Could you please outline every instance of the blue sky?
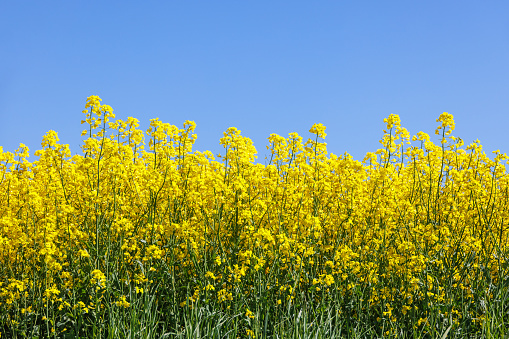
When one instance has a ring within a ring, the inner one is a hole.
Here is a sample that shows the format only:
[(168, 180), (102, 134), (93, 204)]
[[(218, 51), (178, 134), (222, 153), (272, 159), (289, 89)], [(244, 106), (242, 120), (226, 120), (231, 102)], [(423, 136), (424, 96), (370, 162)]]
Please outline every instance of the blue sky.
[(504, 1), (129, 1), (4, 1), (0, 4), (0, 145), (12, 152), (21, 143), (28, 145), (31, 153), (40, 148), (41, 137), (50, 129), (59, 132), (60, 142), (70, 144), (73, 154), (80, 153), (83, 110), (87, 95), (98, 95), (113, 108), (117, 118), (136, 117), (146, 130), (152, 117), (179, 126), (187, 119), (197, 122), (197, 151), (222, 152), (219, 139), (228, 127), (235, 126), (254, 142), (261, 164), (266, 154), (267, 137), (273, 132), (284, 136), (295, 131), (307, 139), (313, 122), (326, 125), (328, 151), (337, 154), (348, 153), (360, 161), (367, 151), (376, 151), (384, 129), (383, 118), (397, 113), (412, 136), (421, 130), (433, 136), (438, 116), (445, 111), (455, 115), (456, 135), (469, 143), (479, 138), (487, 153), (497, 149), (509, 153), (509, 141), (506, 131), (509, 125), (509, 2)]

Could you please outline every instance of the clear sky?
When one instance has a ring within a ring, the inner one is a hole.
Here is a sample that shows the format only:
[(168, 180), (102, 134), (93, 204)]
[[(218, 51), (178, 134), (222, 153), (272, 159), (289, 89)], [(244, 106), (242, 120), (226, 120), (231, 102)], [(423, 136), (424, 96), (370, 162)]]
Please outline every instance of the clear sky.
[(265, 163), (267, 139), (272, 132), (285, 136), (296, 131), (307, 140), (313, 122), (326, 125), (328, 151), (337, 154), (348, 152), (357, 160), (362, 160), (366, 152), (378, 149), (384, 126), (383, 119), (392, 113), (397, 114), (412, 135), (422, 131), (434, 136), (438, 116), (445, 111), (454, 115), (456, 123), (454, 135), (463, 138), (467, 144), (479, 138), (487, 153), (497, 149), (509, 153), (509, 15), (509, 1), (261, 1), (4, 1), (0, 2), (0, 141), (5, 151), (14, 151), (20, 143), (25, 143), (32, 153), (41, 147), (42, 136), (49, 130), (58, 131), (61, 143), (70, 143), (72, 154), (80, 153), (83, 110), (87, 95), (98, 95), (113, 108), (117, 118), (136, 117), (146, 130), (152, 117), (179, 126), (187, 119), (197, 122), (197, 151), (222, 152), (219, 139), (228, 127), (235, 126), (253, 141), (258, 151), (258, 162)]

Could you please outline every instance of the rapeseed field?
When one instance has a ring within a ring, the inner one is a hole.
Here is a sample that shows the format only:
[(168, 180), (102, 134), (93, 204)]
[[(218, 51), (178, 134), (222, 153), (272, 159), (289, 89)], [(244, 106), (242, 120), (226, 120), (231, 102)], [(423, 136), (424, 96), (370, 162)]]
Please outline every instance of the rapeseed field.
[(182, 128), (153, 119), (144, 134), (135, 118), (114, 121), (113, 109), (96, 96), (90, 96), (85, 105), (82, 155), (72, 155), (68, 145), (59, 144), (58, 134), (51, 130), (43, 137), (42, 148), (34, 153), (38, 160), (28, 162), (29, 150), (23, 143), (14, 153), (0, 151), (0, 338), (439, 338), (506, 337), (509, 333), (509, 246), (509, 178), (505, 167), (509, 157), (497, 150), (491, 160), (477, 141), (465, 146), (463, 140), (452, 135), (455, 126), (452, 114), (444, 113), (437, 118), (439, 144), (433, 143), (424, 131), (412, 137), (395, 114), (388, 116), (380, 148), (357, 162), (349, 154), (337, 155), (327, 152), (325, 126), (313, 124), (307, 142), (295, 132), (286, 137), (270, 134), (266, 166), (255, 161), (257, 152), (251, 140), (232, 127), (219, 140), (225, 151), (220, 155), (193, 150), (195, 122), (185, 121)]

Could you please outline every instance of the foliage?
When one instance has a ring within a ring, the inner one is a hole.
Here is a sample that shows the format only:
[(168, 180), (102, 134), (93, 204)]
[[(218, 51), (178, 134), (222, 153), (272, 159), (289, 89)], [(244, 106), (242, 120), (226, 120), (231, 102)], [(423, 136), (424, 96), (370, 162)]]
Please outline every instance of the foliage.
[(0, 333), (7, 337), (54, 338), (234, 338), (433, 337), (504, 336), (508, 334), (508, 179), (504, 162), (509, 158), (497, 150), (494, 160), (488, 158), (477, 140), (463, 149), (463, 141), (450, 135), (454, 128), (453, 116), (444, 112), (437, 120), (441, 145), (435, 145), (426, 133), (420, 132), (412, 139), (396, 115), (388, 116), (380, 150), (367, 154), (361, 163), (346, 153), (339, 156), (326, 152), (325, 127), (317, 123), (309, 130), (315, 137), (306, 141), (294, 132), (286, 138), (273, 134), (269, 138), (271, 156), (267, 165), (255, 164), (256, 150), (250, 139), (242, 136), (237, 128), (229, 128), (220, 140), (226, 152), (217, 161), (210, 152), (193, 151), (195, 122), (186, 121), (181, 129), (153, 118), (145, 137), (135, 118), (113, 121), (113, 109), (93, 95), (86, 102), (83, 155), (71, 156), (68, 145), (59, 144), (57, 133), (50, 130), (43, 138), (42, 149), (35, 152), (39, 159), (30, 163), (28, 149), (23, 143), (14, 153), (0, 151)]

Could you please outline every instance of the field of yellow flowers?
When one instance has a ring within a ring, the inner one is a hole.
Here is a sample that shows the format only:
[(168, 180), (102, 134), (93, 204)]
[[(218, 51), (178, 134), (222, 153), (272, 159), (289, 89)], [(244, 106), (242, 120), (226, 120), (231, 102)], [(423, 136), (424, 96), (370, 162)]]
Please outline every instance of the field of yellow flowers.
[(146, 133), (138, 129), (138, 119), (115, 120), (112, 108), (93, 95), (86, 101), (83, 155), (71, 155), (68, 145), (59, 144), (57, 133), (51, 130), (43, 137), (42, 149), (35, 152), (38, 160), (28, 162), (28, 148), (22, 144), (14, 153), (0, 151), (0, 338), (427, 338), (504, 337), (509, 335), (509, 179), (505, 166), (509, 157), (496, 150), (493, 161), (483, 151), (478, 141), (464, 147), (462, 139), (452, 136), (455, 120), (446, 112), (437, 119), (440, 145), (434, 144), (425, 132), (411, 137), (396, 114), (388, 116), (380, 149), (358, 162), (346, 153), (340, 156), (326, 152), (325, 126), (316, 123), (310, 130), (314, 138), (305, 141), (293, 132), (287, 138), (273, 134), (268, 137), (270, 157), (265, 166), (255, 162), (257, 150), (236, 128), (229, 128), (220, 140), (225, 152), (216, 159), (211, 152), (193, 151), (195, 122), (186, 121), (181, 128), (153, 119)]

